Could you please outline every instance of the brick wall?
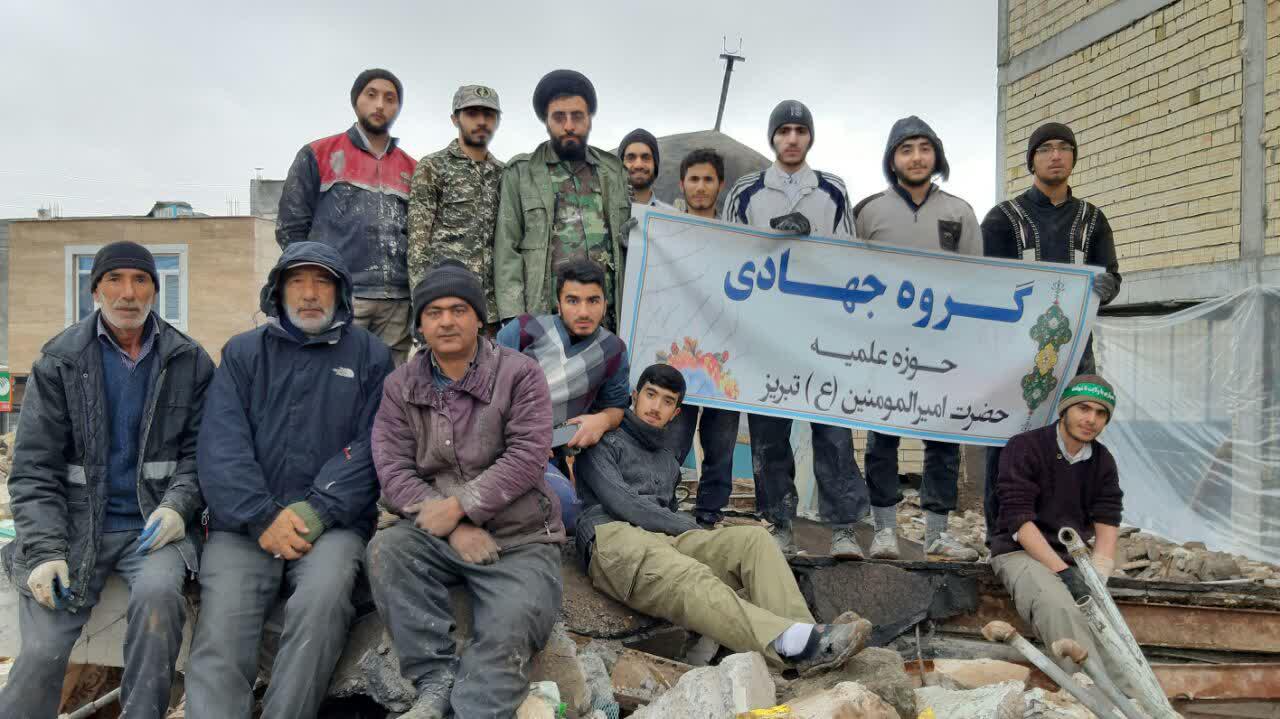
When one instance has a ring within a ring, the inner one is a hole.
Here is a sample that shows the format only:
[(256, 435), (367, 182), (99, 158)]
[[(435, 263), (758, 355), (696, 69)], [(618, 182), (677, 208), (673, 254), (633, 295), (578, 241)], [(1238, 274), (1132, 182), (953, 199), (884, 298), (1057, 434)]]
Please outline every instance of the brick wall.
[[(1004, 181), (1010, 197), (1025, 190), (1031, 184), (1025, 165), (1026, 140), (1037, 125), (1050, 120), (1065, 122), (1074, 129), (1081, 153), (1071, 180), (1074, 192), (1103, 208), (1113, 228), (1122, 273), (1235, 259), (1239, 258), (1241, 57), (1242, 0), (1183, 0), (1156, 12), (1097, 43), (1002, 88), (1006, 102)], [(1280, 0), (1270, 2), (1272, 18)], [(1018, 7), (1043, 4), (1029, 0)], [(1104, 3), (1087, 3), (1094, 11)], [(1067, 2), (1069, 8), (1086, 3)], [(1268, 177), (1277, 179), (1273, 166)]]
[(1014, 56), (1043, 42), (1059, 32), (1110, 4), (1116, 0), (1011, 0), (1008, 4), (1008, 27), (1010, 56)]

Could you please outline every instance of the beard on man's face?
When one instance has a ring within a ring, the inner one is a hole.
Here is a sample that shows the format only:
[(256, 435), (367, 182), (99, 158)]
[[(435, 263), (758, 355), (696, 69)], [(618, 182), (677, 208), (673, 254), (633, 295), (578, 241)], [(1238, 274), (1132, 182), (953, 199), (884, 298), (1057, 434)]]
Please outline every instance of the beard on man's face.
[(380, 124), (376, 123), (369, 117), (358, 117), (358, 123), (367, 135), (380, 136), (388, 133), (394, 120), (389, 119)]
[(556, 153), (562, 160), (571, 161), (580, 161), (585, 159), (587, 138), (584, 136), (573, 135), (573, 136), (566, 135), (560, 138), (551, 137), (552, 146)]
[(487, 134), (482, 137), (475, 137), (479, 133), (464, 132), (462, 135), (462, 141), (466, 146), (476, 148), (487, 148), (492, 135), (491, 133)]

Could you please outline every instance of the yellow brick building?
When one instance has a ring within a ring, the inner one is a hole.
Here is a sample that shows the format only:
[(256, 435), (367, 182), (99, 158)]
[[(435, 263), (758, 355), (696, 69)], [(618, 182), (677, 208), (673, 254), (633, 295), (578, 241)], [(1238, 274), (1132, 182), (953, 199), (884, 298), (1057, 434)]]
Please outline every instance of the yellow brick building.
[(1124, 283), (1116, 307), (1216, 297), (1251, 284), (1280, 281), (1280, 173), (1276, 163), (1280, 142), (1280, 0), (1000, 0), (996, 195), (1001, 199), (1023, 192), (1031, 183), (1024, 161), (1028, 137), (1037, 126), (1050, 120), (1067, 123), (1075, 132), (1081, 150), (1071, 182), (1074, 193), (1101, 207), (1111, 222)]

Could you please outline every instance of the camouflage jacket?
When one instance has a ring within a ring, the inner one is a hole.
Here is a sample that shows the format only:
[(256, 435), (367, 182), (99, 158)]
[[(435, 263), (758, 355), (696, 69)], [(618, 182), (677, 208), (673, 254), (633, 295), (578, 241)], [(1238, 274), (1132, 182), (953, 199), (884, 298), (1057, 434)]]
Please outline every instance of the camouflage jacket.
[[(552, 169), (561, 162), (548, 142), (543, 142), (531, 153), (514, 156), (503, 170), (494, 247), (494, 275), (499, 318), (506, 319), (526, 313), (537, 315), (553, 313), (556, 304), (553, 293), (551, 245), (557, 210), (557, 185), (552, 178)], [(586, 161), (594, 166), (600, 187), (600, 200), (609, 237), (607, 257), (592, 257), (606, 264), (616, 296), (605, 297), (615, 321), (621, 315), (619, 306), (625, 262), (622, 228), (630, 216), (630, 193), (625, 170), (616, 155), (588, 146)]]
[(487, 322), (498, 320), (494, 288), (493, 246), (495, 225), (498, 212), (498, 190), (503, 164), (490, 154), (483, 162), (473, 161), (462, 152), (459, 142), (456, 138), (446, 148), (422, 158), (413, 175), (408, 202), (408, 243), (407, 258), (410, 286), (414, 287), (422, 280), (428, 269), (441, 260), (451, 258), (460, 260), (480, 278), (485, 291), (488, 308)]

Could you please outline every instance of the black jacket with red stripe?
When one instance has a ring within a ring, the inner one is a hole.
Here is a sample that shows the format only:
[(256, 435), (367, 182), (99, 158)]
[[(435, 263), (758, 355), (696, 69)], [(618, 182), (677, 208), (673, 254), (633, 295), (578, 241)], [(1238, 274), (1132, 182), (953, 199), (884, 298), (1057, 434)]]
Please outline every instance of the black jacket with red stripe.
[(313, 240), (336, 249), (353, 275), (353, 292), (356, 297), (380, 299), (402, 299), (410, 297), (407, 268), (407, 200), (416, 161), (398, 147), (393, 137), (383, 158), (376, 158), (369, 150), (356, 125), (345, 132), (310, 143), (299, 150), (290, 169), (279, 203), (276, 236), (281, 249), (294, 242)]

